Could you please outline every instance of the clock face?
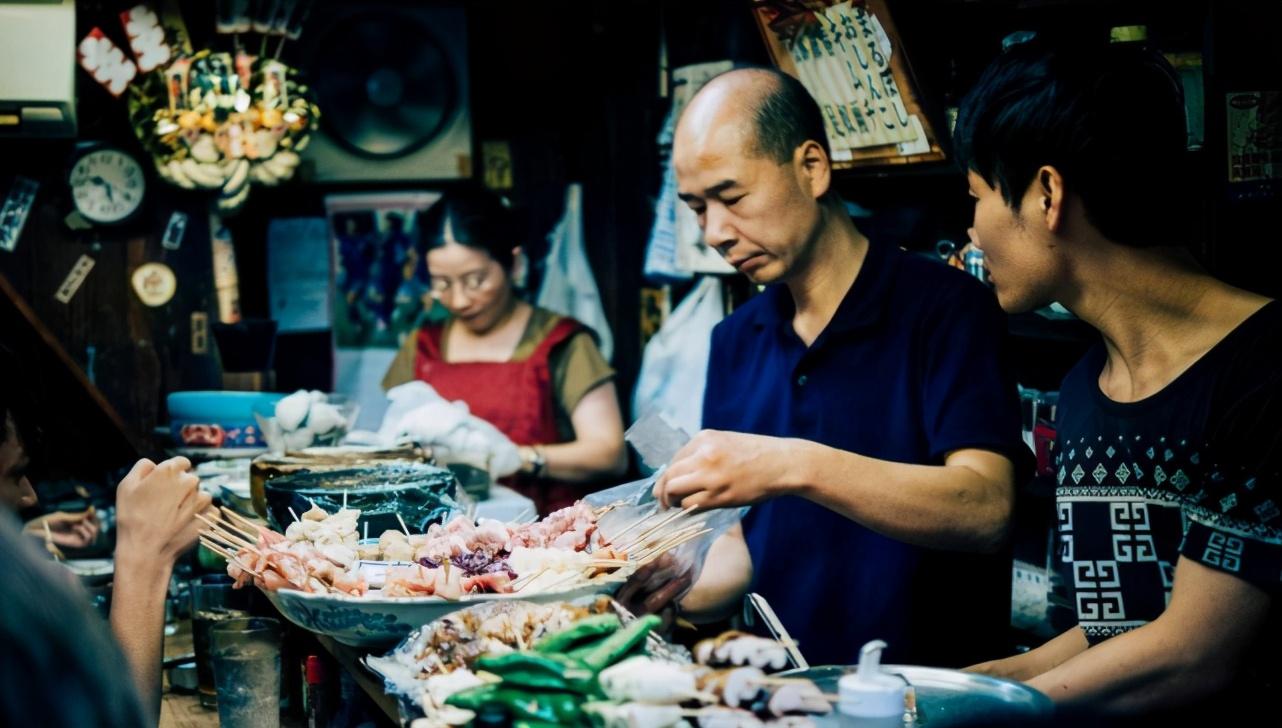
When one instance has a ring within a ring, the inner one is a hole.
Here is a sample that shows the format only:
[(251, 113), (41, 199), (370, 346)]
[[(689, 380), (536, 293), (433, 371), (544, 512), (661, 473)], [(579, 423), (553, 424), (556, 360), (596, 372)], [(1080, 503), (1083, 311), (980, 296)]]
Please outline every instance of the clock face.
[(132, 156), (115, 149), (100, 149), (87, 153), (78, 159), (71, 170), (69, 180), (76, 209), (86, 219), (99, 223), (112, 223), (124, 220), (134, 213), (141, 205), (145, 189), (145, 178), (142, 168)]

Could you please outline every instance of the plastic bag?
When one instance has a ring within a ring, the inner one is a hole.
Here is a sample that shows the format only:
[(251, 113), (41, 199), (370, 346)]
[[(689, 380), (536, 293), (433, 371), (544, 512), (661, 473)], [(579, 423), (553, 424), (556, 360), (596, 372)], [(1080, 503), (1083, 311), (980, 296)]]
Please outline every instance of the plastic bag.
[[(690, 438), (659, 414), (648, 414), (632, 426), (625, 435), (626, 441), (635, 448), (647, 465), (660, 467), (650, 477), (596, 492), (585, 497), (584, 501), (595, 507), (614, 506), (598, 520), (598, 528), (607, 540), (614, 541), (612, 535), (620, 533), (641, 519), (649, 518), (656, 523), (668, 515), (675, 515), (678, 509), (665, 509), (653, 496), (653, 487), (662, 472), (663, 467)], [(689, 583), (684, 591), (675, 596), (678, 601), (698, 579), (712, 544), (738, 522), (748, 508), (707, 511), (689, 516), (692, 523), (702, 523), (700, 529), (707, 532), (667, 552), (664, 574), (670, 578), (689, 576)], [(632, 530), (618, 540), (625, 541), (637, 532)]]
[(576, 183), (568, 186), (566, 194), (566, 205), (563, 217), (549, 237), (551, 242), (546, 261), (546, 271), (537, 299), (538, 306), (575, 319), (592, 329), (597, 337), (602, 354), (608, 362), (612, 356), (613, 340), (596, 282), (584, 249), (582, 214), (582, 187)]
[(656, 411), (689, 434), (701, 430), (702, 406), (711, 342), (711, 331), (725, 317), (721, 279), (705, 276), (680, 304), (646, 346), (633, 399), (633, 414), (640, 416)]
[(390, 404), (378, 433), (350, 433), (349, 442), (390, 447), (407, 440), (432, 448), (434, 457), (441, 463), (463, 463), (486, 469), (496, 479), (515, 473), (521, 466), (518, 447), (496, 427), (482, 419), (471, 415), (465, 401), (448, 401), (429, 385), (421, 381), (413, 381), (390, 389), (387, 393)]

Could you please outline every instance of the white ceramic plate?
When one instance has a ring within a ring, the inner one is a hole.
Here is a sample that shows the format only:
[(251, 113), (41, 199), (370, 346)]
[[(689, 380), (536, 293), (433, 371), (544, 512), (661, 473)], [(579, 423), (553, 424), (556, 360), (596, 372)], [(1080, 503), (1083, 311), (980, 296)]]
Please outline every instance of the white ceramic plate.
[(83, 580), (87, 582), (98, 582), (108, 580), (114, 575), (114, 560), (109, 558), (98, 558), (96, 559), (73, 559), (62, 562), (65, 566)]

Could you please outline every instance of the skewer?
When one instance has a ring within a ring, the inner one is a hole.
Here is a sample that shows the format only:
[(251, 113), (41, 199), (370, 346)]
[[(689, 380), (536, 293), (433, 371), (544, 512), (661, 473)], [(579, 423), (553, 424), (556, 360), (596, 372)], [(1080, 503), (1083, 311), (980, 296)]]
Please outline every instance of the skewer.
[(703, 530), (670, 540), (656, 547), (648, 554), (643, 558), (639, 560), (639, 565), (645, 565), (649, 563), (665, 553), (689, 541), (711, 532), (714, 529), (703, 529)]
[(629, 525), (611, 537), (609, 543), (616, 543), (621, 539), (623, 535), (638, 527), (647, 521), (659, 514), (655, 513), (637, 519)]
[(678, 519), (688, 515), (698, 506), (691, 506), (681, 511), (675, 511), (665, 517), (657, 524), (647, 529), (637, 536), (626, 546), (620, 547), (626, 550), (634, 546), (643, 541), (657, 531)]
[[(227, 531), (243, 537), (247, 540), (256, 543), (260, 535), (255, 532), (250, 532), (240, 528), (226, 521), (214, 521), (211, 525), (225, 531)], [(210, 523), (208, 520), (206, 523)]]
[(522, 589), (537, 578), (548, 571), (550, 567), (545, 567), (542, 569), (519, 577), (511, 583), (514, 592)]
[(342, 507), (345, 511), (347, 509), (348, 499), (348, 490), (344, 488), (343, 493), (343, 498)]
[(260, 525), (224, 505), (221, 509), (222, 513), (230, 519), (239, 523), (252, 529), (256, 538), (259, 532)]
[(291, 505), (287, 508), (289, 512), (296, 522), (302, 521), (301, 519), (294, 510)]
[(251, 569), (241, 561), (238, 555), (206, 538), (202, 537), (200, 540), (203, 546), (220, 555), (237, 566), (243, 571), (261, 579), (263, 573)]
[(229, 547), (238, 550), (243, 548), (257, 552), (256, 548), (252, 545), (244, 543), (236, 537), (220, 531), (214, 530), (201, 531), (201, 534), (213, 539), (217, 540)]
[(678, 527), (665, 530), (662, 533), (656, 532), (645, 538), (629, 544), (629, 548), (644, 547), (639, 549), (639, 552), (644, 552), (654, 547), (654, 545), (688, 533), (700, 530), (705, 527), (706, 522), (704, 519)]
[(202, 532), (213, 536), (217, 538), (238, 550), (245, 549), (257, 553), (261, 553), (256, 544), (230, 532), (213, 527), (210, 530)]
[(370, 522), (366, 521), (363, 524), (363, 540), (368, 540), (369, 536), (368, 537), (369, 523)]
[(202, 546), (227, 559), (234, 559), (234, 555), (230, 550), (208, 538), (200, 535), (199, 540)]
[[(405, 522), (402, 517), (398, 512), (396, 515), (397, 519), (401, 526), (403, 532), (406, 534), (407, 538), (410, 536), (410, 533)], [(368, 526), (368, 521), (365, 525)]]
[(52, 533), (48, 521), (46, 520), (42, 522), (45, 535), (45, 547), (47, 552), (57, 561), (64, 561), (65, 557), (57, 545), (53, 542)]
[(549, 583), (544, 587), (544, 591), (553, 591), (564, 587), (570, 584), (584, 579), (583, 575), (579, 572), (575, 571), (567, 572), (566, 577)]
[(223, 522), (213, 520), (201, 514), (195, 514), (195, 517), (203, 522), (211, 529), (221, 534), (225, 534), (234, 538), (238, 541), (243, 542), (253, 548), (257, 548), (256, 535), (252, 535), (242, 530)]
[(613, 510), (624, 504), (620, 501), (616, 501), (595, 510), (594, 514), (598, 519)]

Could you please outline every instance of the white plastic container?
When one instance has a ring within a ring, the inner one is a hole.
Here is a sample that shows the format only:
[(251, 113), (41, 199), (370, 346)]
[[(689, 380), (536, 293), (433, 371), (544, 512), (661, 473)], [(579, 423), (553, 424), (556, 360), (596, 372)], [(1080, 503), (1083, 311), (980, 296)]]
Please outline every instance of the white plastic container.
[(876, 640), (865, 645), (861, 650), (857, 672), (842, 677), (838, 682), (838, 709), (842, 716), (842, 724), (857, 728), (903, 728), (904, 722), (906, 685), (899, 677), (884, 673), (880, 666), (881, 653), (888, 646), (884, 641)]

